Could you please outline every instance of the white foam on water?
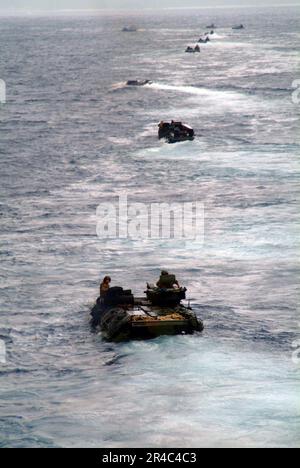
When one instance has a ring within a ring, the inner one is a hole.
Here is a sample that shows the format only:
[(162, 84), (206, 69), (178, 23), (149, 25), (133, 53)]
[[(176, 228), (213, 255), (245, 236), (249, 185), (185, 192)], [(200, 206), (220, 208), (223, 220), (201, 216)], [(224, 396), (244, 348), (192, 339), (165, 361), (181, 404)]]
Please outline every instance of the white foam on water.
[[(269, 354), (243, 347), (238, 350), (228, 343), (226, 348), (207, 336), (161, 338), (152, 342), (138, 342), (122, 345), (117, 354), (124, 357), (115, 365), (109, 366), (104, 378), (82, 392), (74, 393), (60, 402), (60, 415), (72, 428), (72, 433), (61, 431), (57, 435), (54, 414), (40, 421), (38, 427), (41, 432), (64, 446), (90, 446), (117, 447), (175, 447), (275, 447), (296, 446), (300, 443), (294, 431), (289, 431), (287, 427), (293, 427), (300, 416), (297, 394), (293, 385), (294, 366), (289, 358), (276, 353)], [(118, 430), (115, 422), (117, 418)]]
[(136, 154), (137, 159), (158, 160), (165, 159), (169, 161), (179, 161), (196, 160), (200, 162), (207, 162), (211, 161), (211, 155), (206, 151), (207, 145), (199, 139), (197, 137), (193, 142), (189, 141), (173, 144), (169, 144), (163, 140), (161, 140), (160, 145), (156, 147), (148, 148), (137, 151)]
[[(160, 117), (164, 120), (170, 119), (183, 120), (195, 118), (203, 120), (206, 124), (209, 122), (213, 123), (214, 116), (221, 116), (225, 113), (236, 114), (253, 114), (253, 118), (248, 120), (248, 124), (255, 128), (257, 124), (261, 119), (260, 113), (270, 112), (273, 107), (275, 112), (278, 106), (279, 99), (273, 99), (273, 100), (250, 94), (241, 90), (241, 92), (213, 89), (198, 87), (178, 85), (173, 85), (162, 83), (154, 83), (145, 87), (150, 90), (163, 91), (188, 97), (183, 101), (170, 99), (170, 107), (165, 109), (164, 114)], [(147, 112), (148, 115), (157, 116), (157, 111), (152, 110)], [(206, 114), (209, 108), (209, 116)]]
[(123, 82), (116, 83), (111, 86), (111, 90), (114, 91), (121, 89), (123, 89), (127, 87), (127, 82), (125, 81)]
[(109, 137), (108, 137), (108, 141), (109, 141), (115, 145), (126, 146), (128, 146), (132, 144), (132, 139), (128, 138)]
[(207, 44), (209, 47), (218, 48), (231, 49), (236, 48), (236, 49), (240, 48), (244, 49), (245, 48), (253, 48), (253, 45), (249, 43), (243, 42), (238, 42), (233, 40), (231, 41), (227, 40), (229, 41), (214, 40), (216, 41), (211, 41)]
[[(212, 90), (204, 87), (202, 88), (190, 86), (177, 85), (173, 85), (160, 83), (154, 83), (146, 86), (146, 88), (157, 90), (167, 91), (172, 92), (176, 92), (193, 96), (199, 97), (199, 103), (201, 97), (209, 101), (213, 101), (221, 103), (226, 103), (230, 107), (232, 107), (239, 103), (248, 104), (252, 99), (252, 98), (241, 93), (234, 92), (230, 91), (226, 91)], [(237, 110), (240, 111), (240, 109)]]

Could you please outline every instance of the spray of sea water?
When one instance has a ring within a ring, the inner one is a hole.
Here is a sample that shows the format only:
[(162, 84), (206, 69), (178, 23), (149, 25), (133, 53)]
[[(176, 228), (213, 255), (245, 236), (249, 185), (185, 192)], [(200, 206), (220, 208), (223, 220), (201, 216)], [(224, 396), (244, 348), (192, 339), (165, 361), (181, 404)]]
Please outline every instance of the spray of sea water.
[[(298, 276), (299, 272), (299, 105), (292, 100), (292, 82), (297, 78), (299, 59), (299, 14), (296, 8), (209, 10), (149, 13), (128, 18), (118, 15), (70, 17), (0, 19), (0, 31), (5, 40), (0, 56), (1, 78), (7, 82), (7, 103), (0, 107), (1, 235), (0, 410), (0, 445), (4, 447), (80, 447), (175, 446), (294, 447), (300, 445)], [(173, 271), (188, 288), (195, 312), (206, 323), (203, 335), (158, 338), (152, 341), (109, 345), (89, 329), (89, 307), (97, 296), (99, 279), (109, 273), (115, 282), (142, 294), (146, 281), (153, 282), (163, 267)], [(124, 194), (134, 202), (151, 203), (201, 201), (205, 209), (205, 244), (177, 240), (103, 240), (96, 238), (96, 206)], [(158, 120), (181, 119), (195, 128), (196, 141), (170, 145), (156, 141)], [(200, 54), (184, 54), (186, 46), (194, 43), (212, 20), (220, 26), (216, 35)], [(125, 87), (127, 79), (150, 79), (154, 84), (143, 87)], [(125, 22), (139, 24), (138, 33), (120, 33)], [(245, 31), (231, 31), (232, 24), (245, 23)]]

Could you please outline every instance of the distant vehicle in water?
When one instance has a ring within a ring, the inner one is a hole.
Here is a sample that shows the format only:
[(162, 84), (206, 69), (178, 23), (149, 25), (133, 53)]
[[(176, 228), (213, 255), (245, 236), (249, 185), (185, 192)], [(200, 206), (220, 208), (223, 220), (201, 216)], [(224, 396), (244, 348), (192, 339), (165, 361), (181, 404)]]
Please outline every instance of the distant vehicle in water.
[(91, 312), (92, 318), (92, 326), (101, 330), (103, 336), (106, 340), (118, 342), (127, 340), (138, 339), (149, 339), (164, 335), (192, 334), (196, 332), (202, 332), (204, 328), (202, 321), (198, 319), (196, 315), (191, 308), (183, 305), (182, 302), (186, 295), (186, 288), (170, 289), (163, 289), (153, 286), (147, 285), (146, 297), (136, 298), (133, 296), (131, 291), (124, 291), (121, 287), (111, 288), (103, 299), (98, 299), (97, 303), (93, 308)]
[(184, 51), (187, 53), (200, 53), (201, 51), (200, 47), (199, 46), (198, 44), (196, 47), (194, 47), (188, 46), (186, 50)]
[(128, 80), (126, 83), (127, 86), (144, 86), (148, 84), (151, 84), (154, 83), (150, 80)]
[(205, 35), (207, 37), (211, 35), (214, 35), (215, 34), (214, 30), (209, 31), (211, 32), (206, 32)]
[(173, 121), (171, 123), (163, 121), (159, 123), (159, 128), (158, 135), (159, 139), (165, 139), (169, 144), (176, 143), (186, 141), (193, 141), (195, 137), (195, 133), (193, 129), (189, 126), (181, 122), (177, 122)]
[(198, 41), (198, 43), (202, 43), (205, 44), (209, 42), (210, 42), (210, 37), (209, 39), (208, 35), (204, 38), (206, 39), (200, 38)]
[(122, 32), (136, 32), (138, 31), (137, 27), (133, 26), (128, 26), (130, 27), (124, 27), (122, 30)]
[(234, 30), (241, 30), (245, 28), (243, 24), (239, 24), (241, 25), (236, 25), (231, 28)]
[(212, 30), (217, 28), (215, 24), (213, 23), (210, 25), (206, 26), (207, 29), (211, 29)]

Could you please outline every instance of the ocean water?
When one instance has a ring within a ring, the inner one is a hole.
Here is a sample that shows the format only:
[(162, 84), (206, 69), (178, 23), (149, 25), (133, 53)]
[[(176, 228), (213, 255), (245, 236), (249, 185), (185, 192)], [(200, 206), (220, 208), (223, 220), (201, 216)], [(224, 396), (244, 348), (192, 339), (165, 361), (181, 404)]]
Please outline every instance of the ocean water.
[[(0, 447), (300, 447), (299, 361), (295, 347), (299, 344), (299, 105), (292, 102), (292, 82), (299, 77), (299, 8), (232, 9), (181, 10), (152, 12), (12, 17), (0, 18), (1, 45), (0, 76), (7, 84), (7, 104), (0, 107), (0, 259), (0, 340), (6, 344), (6, 363), (0, 362)], [(163, 267), (173, 271), (188, 288), (195, 312), (206, 323), (203, 335), (158, 338), (154, 341), (110, 344), (90, 330), (89, 309), (97, 295), (100, 278), (109, 273), (115, 282), (142, 294), (146, 281), (154, 281)], [(178, 241), (103, 241), (96, 236), (96, 211), (98, 204), (125, 193), (134, 202), (202, 201), (205, 208), (205, 244)], [(157, 121), (175, 118), (193, 125), (198, 136), (194, 142), (170, 145), (157, 141)], [(193, 44), (211, 21), (219, 25), (216, 35), (198, 56), (183, 53), (188, 44)], [(127, 79), (151, 79), (153, 84), (140, 89), (123, 86)], [(134, 34), (120, 33), (123, 26), (136, 23), (140, 30)], [(245, 31), (231, 31), (232, 24), (244, 22)]]

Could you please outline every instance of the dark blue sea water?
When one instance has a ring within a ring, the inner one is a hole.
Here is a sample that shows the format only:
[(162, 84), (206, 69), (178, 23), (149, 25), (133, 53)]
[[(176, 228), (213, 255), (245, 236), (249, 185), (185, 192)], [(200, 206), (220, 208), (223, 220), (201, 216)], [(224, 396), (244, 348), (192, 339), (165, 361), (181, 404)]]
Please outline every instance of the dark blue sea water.
[[(186, 10), (134, 13), (12, 17), (0, 18), (1, 47), (0, 76), (7, 83), (7, 104), (0, 107), (0, 254), (1, 258), (0, 337), (7, 347), (6, 364), (0, 364), (0, 446), (7, 447), (228, 446), (241, 447), (300, 446), (299, 364), (291, 357), (299, 335), (299, 105), (292, 103), (292, 82), (299, 77), (299, 9), (294, 8)], [(146, 281), (154, 281), (163, 267), (172, 270), (188, 288), (195, 311), (204, 320), (206, 329), (202, 336), (163, 337), (153, 341), (109, 345), (89, 329), (89, 308), (98, 294), (99, 279), (109, 272), (115, 282), (142, 294)], [(125, 193), (135, 202), (162, 202), (203, 201), (205, 208), (205, 245), (175, 241), (102, 241), (96, 235), (96, 208), (100, 202)], [(195, 142), (169, 145), (157, 141), (157, 121), (172, 118), (184, 120), (195, 128), (197, 135)], [(184, 54), (186, 46), (195, 42), (211, 21), (220, 26), (215, 36), (199, 55)], [(153, 80), (151, 87), (126, 89), (124, 81), (137, 78)], [(141, 29), (136, 33), (121, 33), (122, 26), (135, 24)], [(232, 24), (244, 22), (245, 31), (231, 31)]]

